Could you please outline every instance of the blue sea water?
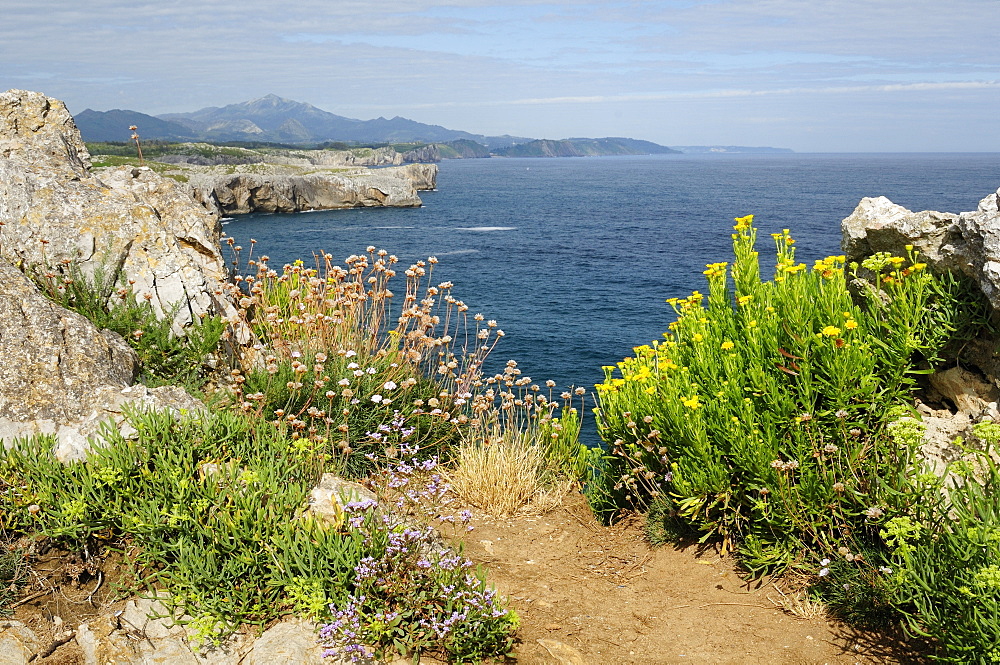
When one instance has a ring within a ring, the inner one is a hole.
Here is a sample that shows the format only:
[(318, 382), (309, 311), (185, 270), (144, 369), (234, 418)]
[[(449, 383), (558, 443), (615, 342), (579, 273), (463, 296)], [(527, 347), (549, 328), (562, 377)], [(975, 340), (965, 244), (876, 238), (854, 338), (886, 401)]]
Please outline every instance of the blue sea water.
[[(403, 264), (433, 255), (439, 258), (434, 281), (454, 281), (454, 295), (499, 324), (506, 334), (492, 358), (498, 365), (512, 357), (534, 381), (555, 380), (561, 385), (592, 386), (603, 378), (602, 365), (611, 365), (630, 354), (633, 347), (659, 337), (674, 317), (664, 299), (704, 288), (704, 264), (730, 259), (732, 218), (753, 213), (760, 230), (759, 248), (763, 257), (773, 248), (768, 233), (790, 227), (803, 262), (839, 252), (840, 223), (864, 196), (884, 196), (912, 210), (974, 211), (980, 199), (1000, 188), (1000, 153), (941, 154), (769, 154), (685, 155), (559, 159), (493, 159), (444, 161), (440, 166), (437, 191), (420, 193), (425, 207), (410, 209), (358, 209), (294, 214), (241, 216), (224, 229), (245, 246), (250, 238), (257, 239), (256, 252), (269, 255), (275, 266), (324, 250), (340, 260), (373, 244), (399, 256)], [(590, 420), (586, 439), (594, 442)]]

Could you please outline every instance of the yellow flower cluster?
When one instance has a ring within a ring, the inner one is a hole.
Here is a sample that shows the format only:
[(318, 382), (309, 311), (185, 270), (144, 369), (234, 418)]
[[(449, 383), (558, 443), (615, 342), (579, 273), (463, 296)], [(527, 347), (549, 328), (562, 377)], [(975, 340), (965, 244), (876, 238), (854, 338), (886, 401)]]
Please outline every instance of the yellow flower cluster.
[(726, 269), (728, 266), (728, 262), (721, 262), (717, 263), (707, 264), (706, 270), (702, 273), (710, 278), (724, 276), (726, 275)]
[(794, 259), (789, 257), (780, 260), (776, 266), (776, 270), (778, 273), (789, 274), (793, 274), (804, 271), (807, 266), (803, 263), (795, 263)]
[(684, 406), (693, 410), (699, 409), (702, 405), (697, 394), (690, 397), (680, 399)]
[(795, 240), (790, 236), (790, 229), (783, 229), (781, 233), (772, 233), (771, 235), (776, 241), (780, 248), (782, 244), (789, 247), (795, 244)]
[(751, 228), (753, 221), (753, 214), (733, 219), (737, 224), (733, 227), (735, 231), (740, 232), (746, 231)]
[(816, 260), (813, 267), (814, 271), (820, 273), (823, 278), (827, 279), (831, 279), (836, 276), (843, 274), (846, 257), (842, 255), (837, 256), (829, 256), (824, 259)]

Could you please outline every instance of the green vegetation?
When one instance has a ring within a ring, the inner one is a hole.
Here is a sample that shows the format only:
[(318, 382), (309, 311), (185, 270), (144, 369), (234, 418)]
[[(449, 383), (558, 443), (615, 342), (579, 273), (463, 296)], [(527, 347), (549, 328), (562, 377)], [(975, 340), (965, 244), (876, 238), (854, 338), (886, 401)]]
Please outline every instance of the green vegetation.
[(836, 614), (853, 623), (887, 626), (903, 622), (913, 633), (932, 637), (941, 647), (939, 657), (948, 662), (996, 662), (1000, 640), (997, 606), (1000, 590), (992, 578), (1000, 524), (991, 498), (996, 466), (984, 458), (964, 483), (944, 494), (942, 480), (920, 468), (921, 423), (908, 415), (918, 375), (930, 372), (947, 341), (981, 320), (984, 308), (949, 277), (933, 277), (912, 249), (905, 258), (879, 254), (847, 268), (858, 293), (850, 293), (843, 257), (829, 257), (808, 268), (794, 259), (794, 241), (787, 231), (775, 235), (778, 263), (773, 281), (761, 281), (752, 217), (736, 219), (733, 266), (721, 262), (707, 266), (708, 294), (669, 300), (679, 315), (663, 341), (636, 348), (636, 356), (606, 369), (607, 379), (599, 387), (598, 427), (609, 447), (600, 479), (589, 489), (594, 507), (607, 516), (630, 506), (648, 509), (650, 534), (658, 541), (694, 537), (737, 553), (749, 576), (757, 578), (793, 569), (813, 580), (812, 590)]
[[(541, 484), (566, 487), (587, 451), (577, 443), (579, 420), (571, 392), (562, 400), (546, 396), (510, 363), (503, 374), (484, 378), (481, 367), (503, 332), (451, 295), (451, 283), (430, 284), (435, 258), (409, 266), (400, 290), (401, 311), (391, 311), (396, 258), (372, 248), (340, 267), (324, 254), (314, 270), (298, 262), (279, 273), (270, 269), (266, 256), (250, 262), (257, 272), (230, 285), (242, 319), (226, 332), (221, 319), (209, 317), (175, 336), (168, 316), (158, 320), (151, 304), (104, 270), (87, 279), (71, 262), (40, 275), (39, 282), (51, 298), (125, 337), (141, 357), (144, 381), (212, 391), (211, 407), (196, 413), (127, 412), (129, 437), (107, 425), (88, 460), (62, 465), (53, 459), (54, 437), (24, 439), (0, 454), (0, 527), (5, 535), (47, 539), (88, 559), (127, 550), (136, 564), (126, 591), (158, 596), (206, 642), (218, 641), (243, 624), (261, 627), (285, 613), (328, 622), (320, 636), (332, 653), (380, 655), (434, 653), (460, 663), (500, 657), (511, 650), (519, 619), (484, 581), (486, 574), (455, 551), (439, 545), (426, 520), (462, 525), (471, 515), (446, 516), (441, 505), (459, 448), (492, 432), (523, 428), (547, 460)], [(362, 480), (376, 491), (378, 501), (348, 501), (323, 520), (307, 510), (309, 491), (326, 471)], [(222, 342), (240, 335), (253, 341), (235, 353)]]
[[(166, 590), (165, 602), (173, 611), (186, 613), (203, 641), (216, 641), (243, 624), (261, 626), (287, 612), (325, 620), (332, 617), (331, 605), (344, 606), (364, 595), (371, 625), (379, 614), (392, 626), (377, 634), (367, 625), (371, 643), (379, 649), (393, 648), (405, 653), (444, 649), (460, 662), (472, 656), (490, 656), (508, 651), (516, 618), (495, 601), (479, 574), (469, 574), (469, 564), (452, 552), (428, 553), (429, 533), (397, 521), (385, 522), (367, 506), (346, 504), (348, 519), (330, 525), (305, 512), (308, 494), (330, 455), (308, 439), (293, 439), (269, 424), (234, 413), (195, 414), (179, 419), (168, 413), (131, 413), (128, 420), (137, 433), (127, 440), (112, 427), (105, 431), (106, 445), (94, 451), (87, 461), (61, 465), (51, 456), (54, 436), (22, 441), (0, 458), (0, 506), (11, 521), (5, 528), (46, 536), (71, 549), (96, 551), (103, 544), (130, 552), (135, 564), (135, 592)], [(430, 638), (419, 622), (442, 623), (454, 612), (465, 614), (442, 644)], [(392, 583), (375, 587), (366, 571), (374, 567), (391, 571)], [(396, 616), (389, 622), (384, 615), (395, 607)]]
[[(453, 296), (451, 282), (433, 283), (434, 258), (400, 269), (397, 258), (373, 247), (337, 266), (327, 254), (273, 271), (266, 256), (252, 259), (230, 287), (240, 315), (227, 333), (222, 319), (207, 317), (178, 337), (145, 299), (137, 299), (120, 277), (99, 270), (89, 278), (67, 263), (38, 277), (49, 297), (123, 336), (140, 356), (144, 381), (212, 393), (211, 409), (183, 415), (129, 412), (130, 438), (109, 427), (89, 460), (63, 465), (53, 460), (51, 436), (24, 440), (0, 454), (0, 528), (5, 537), (42, 537), (89, 555), (126, 549), (136, 557), (130, 590), (163, 597), (173, 613), (187, 615), (204, 641), (216, 641), (245, 623), (259, 627), (290, 612), (326, 623), (320, 637), (331, 652), (348, 656), (438, 653), (457, 663), (500, 657), (511, 650), (518, 620), (461, 553), (435, 545), (427, 519), (460, 524), (469, 516), (441, 516), (441, 502), (449, 490), (495, 515), (545, 508), (574, 482), (584, 481), (594, 510), (609, 520), (624, 510), (644, 510), (651, 541), (695, 539), (736, 555), (750, 578), (794, 573), (833, 614), (853, 624), (879, 628), (900, 626), (933, 644), (937, 661), (952, 663), (1000, 663), (1000, 516), (998, 512), (1000, 424), (981, 422), (947, 482), (922, 467), (923, 425), (911, 404), (920, 379), (986, 324), (988, 307), (957, 279), (932, 275), (911, 247), (905, 256), (876, 255), (854, 265), (835, 255), (808, 266), (795, 260), (795, 241), (787, 230), (774, 235), (777, 257), (774, 278), (762, 280), (752, 217), (736, 219), (733, 262), (707, 266), (707, 293), (669, 299), (678, 317), (664, 336), (605, 372), (596, 419), (608, 449), (594, 452), (579, 445), (579, 388), (557, 396), (523, 376), (513, 360), (492, 377), (482, 369), (504, 332)], [(309, 491), (326, 471), (362, 480), (376, 491), (377, 501), (349, 501), (323, 520), (307, 510)], [(7, 547), (0, 558), (0, 609), (9, 606), (25, 578), (24, 555)], [(224, 339), (249, 339), (235, 354)], [(229, 240), (238, 267), (241, 249)]]
[(508, 148), (495, 150), (496, 155), (508, 157), (566, 157), (628, 155), (669, 154), (679, 152), (651, 142), (624, 138), (603, 138), (597, 139), (573, 138), (575, 139), (553, 140), (542, 139), (514, 145)]
[(92, 165), (96, 168), (126, 166), (144, 166), (149, 168), (155, 172), (183, 183), (188, 181), (188, 176), (176, 173), (170, 173), (170, 171), (175, 171), (179, 168), (178, 165), (171, 164), (145, 159), (140, 163), (133, 146), (131, 156), (119, 155), (102, 155), (99, 159), (93, 160)]
[(99, 267), (88, 277), (75, 263), (63, 263), (59, 270), (53, 269), (37, 274), (36, 278), (46, 295), (60, 305), (81, 314), (100, 328), (118, 333), (136, 351), (140, 366), (140, 381), (148, 386), (179, 385), (199, 396), (205, 385), (211, 378), (214, 366), (221, 362), (224, 355), (219, 348), (226, 326), (218, 315), (194, 321), (181, 337), (172, 332), (174, 311), (158, 314), (148, 298), (137, 298), (126, 283), (122, 274), (110, 272), (104, 267)]
[[(18, 548), (0, 543), (0, 617), (10, 616), (11, 612), (11, 604), (16, 600), (19, 593), (28, 583), (29, 568), (24, 552)], [(5, 530), (5, 525), (0, 522), (0, 529)]]

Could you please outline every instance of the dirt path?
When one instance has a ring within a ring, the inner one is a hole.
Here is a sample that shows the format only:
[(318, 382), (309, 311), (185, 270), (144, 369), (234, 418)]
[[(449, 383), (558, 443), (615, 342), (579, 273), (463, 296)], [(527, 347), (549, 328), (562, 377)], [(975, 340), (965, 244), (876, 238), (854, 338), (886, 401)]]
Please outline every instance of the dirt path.
[[(693, 549), (679, 550), (668, 547), (650, 549), (642, 537), (639, 518), (606, 529), (595, 520), (581, 495), (574, 495), (560, 509), (543, 517), (506, 519), (474, 518), (475, 530), (466, 536), (466, 555), (489, 568), (491, 580), (507, 595), (523, 620), (516, 662), (526, 665), (561, 663), (618, 664), (730, 663), (735, 664), (875, 664), (916, 662), (887, 641), (861, 634), (820, 617), (800, 618), (776, 608), (771, 599), (781, 598), (774, 587), (750, 590), (734, 572), (733, 562), (711, 551), (698, 556)], [(539, 641), (558, 653), (558, 643), (571, 647), (561, 659), (551, 654)]]

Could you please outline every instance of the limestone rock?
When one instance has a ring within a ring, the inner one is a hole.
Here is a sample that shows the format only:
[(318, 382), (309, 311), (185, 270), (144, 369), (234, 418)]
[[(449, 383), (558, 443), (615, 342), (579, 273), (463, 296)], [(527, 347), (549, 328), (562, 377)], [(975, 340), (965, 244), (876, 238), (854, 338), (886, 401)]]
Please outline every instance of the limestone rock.
[(402, 161), (409, 163), (430, 163), (439, 162), (441, 159), (440, 151), (437, 145), (431, 144), (405, 152), (402, 156)]
[(39, 93), (14, 89), (0, 94), (0, 158), (47, 163), (54, 167), (75, 172), (87, 171), (91, 165), (89, 153), (70, 114), (63, 103)]
[(1000, 415), (997, 411), (997, 403), (1000, 398), (1000, 393), (995, 386), (988, 383), (971, 371), (958, 367), (954, 367), (943, 371), (936, 372), (929, 377), (930, 384), (940, 395), (952, 403), (959, 412), (964, 412), (974, 419), (985, 415), (1000, 422)]
[(43, 419), (61, 423), (80, 419), (89, 412), (91, 398), (99, 387), (107, 385), (123, 388), (131, 384), (137, 374), (138, 360), (135, 354), (118, 335), (98, 329), (84, 317), (60, 307), (44, 296), (38, 288), (20, 272), (0, 260), (0, 350), (4, 359), (0, 366), (0, 418), (18, 422)]
[(905, 245), (913, 245), (921, 254), (923, 259), (937, 272), (950, 271), (967, 276), (977, 284), (993, 305), (1000, 312), (1000, 190), (981, 201), (976, 211), (957, 214), (930, 211), (912, 212), (893, 203), (884, 197), (862, 199), (853, 213), (842, 221), (842, 247), (849, 261), (858, 261), (876, 252), (886, 251), (898, 255), (905, 255)]
[(345, 480), (331, 473), (324, 473), (319, 484), (310, 492), (308, 512), (320, 520), (340, 525), (344, 519), (344, 507), (353, 502), (357, 503), (369, 501), (377, 503), (377, 497), (372, 491), (358, 483)]
[(60, 261), (75, 261), (86, 275), (92, 275), (99, 265), (112, 274), (122, 269), (139, 297), (149, 296), (158, 313), (170, 313), (176, 308), (175, 322), (177, 331), (203, 313), (236, 312), (223, 296), (226, 267), (219, 245), (221, 227), (218, 217), (192, 199), (186, 186), (158, 175), (147, 168), (122, 167), (102, 172), (100, 179), (90, 172), (90, 157), (64, 104), (35, 92), (12, 90), (0, 94), (0, 222), (4, 223), (0, 244), (0, 257), (31, 269), (61, 268)]
[(897, 255), (905, 255), (904, 246), (912, 245), (933, 264), (938, 265), (944, 260), (942, 250), (958, 240), (957, 222), (958, 215), (933, 211), (914, 212), (893, 203), (887, 197), (863, 198), (852, 214), (842, 221), (842, 247), (849, 261), (858, 261), (877, 252), (890, 252)]
[(554, 663), (561, 665), (587, 665), (587, 661), (581, 653), (576, 649), (559, 641), (548, 639), (540, 639), (536, 641), (549, 653), (552, 658)]
[(83, 316), (60, 307), (50, 300), (22, 273), (0, 259), (0, 330), (0, 354), (5, 359), (0, 365), (0, 443), (37, 434), (56, 434), (58, 441), (56, 457), (62, 461), (83, 459), (91, 447), (91, 438), (99, 434), (102, 423), (109, 421), (120, 429), (127, 428), (124, 412), (126, 406), (148, 409), (169, 409), (177, 413), (204, 408), (202, 404), (181, 388), (167, 386), (151, 389), (141, 385), (131, 386), (138, 372), (138, 360), (134, 352), (120, 336), (107, 330), (100, 330)]
[(403, 166), (386, 168), (378, 170), (377, 173), (383, 173), (404, 178), (410, 181), (416, 190), (421, 191), (433, 190), (436, 189), (436, 179), (439, 171), (437, 165), (425, 163), (411, 163)]
[(367, 170), (342, 174), (312, 174), (300, 176), (242, 173), (222, 176), (204, 175), (193, 176), (190, 181), (196, 199), (226, 215), (256, 212), (282, 213), (358, 207), (419, 207), (421, 203), (412, 181), (388, 169)]
[(244, 665), (287, 665), (293, 663), (297, 665), (338, 665), (338, 661), (349, 662), (337, 658), (325, 659), (321, 656), (324, 650), (318, 643), (316, 630), (312, 624), (297, 620), (289, 620), (277, 624), (266, 631), (256, 640), (246, 660)]
[(36, 653), (40, 646), (37, 636), (21, 622), (15, 621), (0, 621), (0, 665), (26, 665), (31, 657)]

